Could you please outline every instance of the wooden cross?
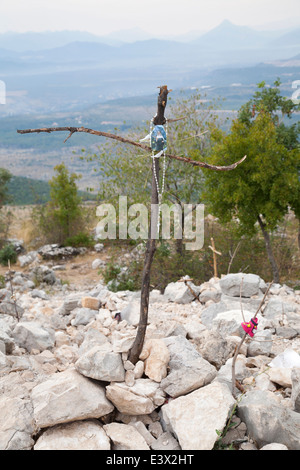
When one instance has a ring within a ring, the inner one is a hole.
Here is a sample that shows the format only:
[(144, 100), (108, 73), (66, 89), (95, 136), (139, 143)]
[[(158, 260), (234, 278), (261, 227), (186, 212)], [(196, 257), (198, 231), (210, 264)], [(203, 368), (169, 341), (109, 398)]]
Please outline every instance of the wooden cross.
[(214, 270), (214, 277), (216, 278), (218, 277), (217, 268), (217, 261), (216, 254), (221, 255), (223, 254), (217, 251), (216, 252), (214, 240), (212, 237), (211, 240), (212, 246), (209, 245), (209, 247), (212, 251), (213, 252)]
[[(129, 354), (129, 360), (134, 364), (138, 361), (144, 342), (148, 320), (149, 299), (150, 291), (150, 276), (151, 268), (156, 248), (157, 220), (159, 213), (151, 213), (151, 221), (146, 248), (142, 278), (140, 312), (140, 318), (137, 332), (135, 340)], [(43, 132), (50, 133), (60, 131), (68, 131), (69, 134), (64, 143), (76, 132), (83, 132), (112, 139), (138, 147), (148, 152), (153, 150), (149, 146), (117, 135), (82, 127), (72, 127), (67, 127), (43, 128), (35, 129), (17, 130), (18, 134), (39, 133)], [(199, 161), (195, 161), (189, 158), (170, 154), (166, 154), (166, 157), (173, 159), (199, 167), (217, 171), (229, 171), (234, 169), (245, 160), (246, 156), (229, 166), (218, 166)], [(167, 104), (168, 95), (170, 91), (166, 85), (158, 87), (159, 93), (157, 103), (157, 112), (153, 119), (153, 125), (163, 125), (166, 123), (165, 112)], [(159, 202), (155, 177), (159, 180), (159, 159), (153, 157), (152, 172), (151, 207), (158, 207)], [(172, 120), (167, 121), (172, 123)]]

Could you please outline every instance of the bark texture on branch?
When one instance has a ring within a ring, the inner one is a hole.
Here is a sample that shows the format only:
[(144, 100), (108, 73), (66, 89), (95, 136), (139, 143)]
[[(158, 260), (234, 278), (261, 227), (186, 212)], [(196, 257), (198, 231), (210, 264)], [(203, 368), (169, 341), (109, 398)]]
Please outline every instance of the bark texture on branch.
[(157, 113), (153, 120), (154, 125), (163, 125), (166, 123), (166, 119), (164, 115), (165, 109), (167, 105), (167, 101), (168, 93), (172, 90), (168, 90), (166, 86), (161, 86), (158, 98), (158, 104)]
[[(83, 127), (57, 127), (53, 128), (45, 128), (31, 129), (17, 130), (18, 134), (40, 133), (42, 132), (47, 133), (67, 131), (69, 132), (69, 136), (65, 139), (65, 143), (75, 132), (81, 132), (104, 137), (116, 140), (122, 143), (127, 143), (142, 149), (148, 152), (151, 152), (151, 148), (144, 144), (113, 134)], [(166, 154), (167, 157), (173, 159), (187, 163), (192, 165), (217, 171), (229, 171), (234, 169), (247, 158), (245, 156), (240, 160), (228, 166), (223, 166), (213, 165), (205, 162), (197, 161), (193, 160), (188, 157), (184, 157), (170, 154)], [(155, 122), (157, 122), (159, 113), (161, 119), (163, 116), (161, 110), (155, 117)], [(162, 105), (159, 109), (165, 109)]]

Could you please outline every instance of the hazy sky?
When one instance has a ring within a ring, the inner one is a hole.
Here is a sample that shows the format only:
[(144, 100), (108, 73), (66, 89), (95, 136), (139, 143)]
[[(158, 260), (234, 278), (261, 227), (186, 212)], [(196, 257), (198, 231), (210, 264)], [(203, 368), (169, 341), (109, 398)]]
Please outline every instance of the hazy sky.
[(155, 35), (161, 35), (168, 34), (177, 35), (193, 30), (207, 30), (217, 26), (223, 19), (228, 19), (236, 24), (254, 26), (266, 23), (276, 23), (285, 20), (300, 24), (300, 0), (158, 0), (145, 1), (141, 0), (10, 0), (0, 0), (0, 32), (12, 31), (75, 30), (88, 31), (98, 35), (102, 35), (122, 29), (128, 29), (138, 27)]

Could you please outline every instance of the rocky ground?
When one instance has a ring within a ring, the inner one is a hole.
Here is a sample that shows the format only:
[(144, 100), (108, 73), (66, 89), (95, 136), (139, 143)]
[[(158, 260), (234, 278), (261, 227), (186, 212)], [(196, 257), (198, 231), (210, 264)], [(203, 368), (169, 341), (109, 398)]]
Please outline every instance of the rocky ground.
[[(258, 328), (253, 338), (248, 335), (240, 350), (235, 364), (236, 386), (232, 394), (232, 360), (243, 335), (241, 322), (254, 317), (269, 286), (256, 274), (230, 274), (196, 286), (192, 281), (170, 283), (163, 294), (153, 289), (150, 297), (149, 320), (145, 345), (138, 363), (132, 364), (127, 357), (135, 337), (139, 316), (140, 293), (127, 291), (113, 292), (97, 277), (97, 269), (104, 264), (107, 254), (99, 243), (92, 252), (58, 252), (55, 246), (42, 247), (39, 251), (20, 255), (18, 263), (11, 274), (12, 282), (6, 272), (6, 287), (0, 290), (0, 450), (53, 450), (57, 449), (132, 450), (207, 450), (229, 448), (244, 450), (271, 449), (300, 450), (300, 291), (295, 291), (285, 285), (272, 284), (258, 317)], [(88, 263), (89, 267), (85, 282), (72, 282), (72, 271), (85, 270)], [(127, 259), (138, 253), (126, 253)]]

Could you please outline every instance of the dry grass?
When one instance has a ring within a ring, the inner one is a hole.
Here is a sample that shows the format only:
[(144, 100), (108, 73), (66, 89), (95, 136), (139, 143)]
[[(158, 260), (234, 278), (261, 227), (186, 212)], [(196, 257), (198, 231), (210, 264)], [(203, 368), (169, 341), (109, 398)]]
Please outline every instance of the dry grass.
[[(97, 253), (88, 251), (90, 252), (83, 255), (77, 256), (66, 261), (57, 261), (57, 264), (64, 264), (65, 269), (60, 271), (56, 271), (56, 275), (64, 283), (77, 285), (89, 287), (100, 281), (101, 277), (98, 273), (98, 271), (91, 268), (92, 262), (97, 258), (106, 259), (107, 254)], [(32, 212), (33, 206), (6, 206), (4, 210), (11, 212), (13, 216), (9, 232), (9, 238), (14, 239), (23, 240), (24, 245), (28, 251), (38, 248), (36, 245), (36, 238), (37, 236), (32, 219)], [(26, 273), (30, 271), (30, 266), (28, 267), (21, 268), (18, 263), (10, 268), (13, 270)], [(0, 275), (4, 275), (8, 271), (8, 267), (0, 265)], [(47, 261), (45, 264), (49, 264)]]
[(34, 227), (31, 218), (32, 210), (33, 206), (7, 206), (2, 210), (12, 213), (12, 217), (11, 224), (9, 231), (9, 237), (24, 241), (25, 246), (29, 246), (35, 236)]

